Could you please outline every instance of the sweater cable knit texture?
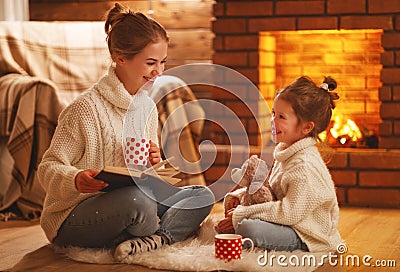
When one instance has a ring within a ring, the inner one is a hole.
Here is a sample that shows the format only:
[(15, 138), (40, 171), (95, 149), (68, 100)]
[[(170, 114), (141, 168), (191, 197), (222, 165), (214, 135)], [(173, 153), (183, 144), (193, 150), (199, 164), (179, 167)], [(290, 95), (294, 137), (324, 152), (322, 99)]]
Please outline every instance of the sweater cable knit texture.
[[(282, 143), (277, 145), (273, 153), (275, 161), (269, 181), (272, 188), (277, 197), (277, 201), (270, 202), (248, 206), (238, 206), (233, 213), (232, 221), (235, 229), (244, 218), (255, 219), (291, 226), (307, 246), (311, 252), (336, 250), (337, 246), (342, 242), (338, 229), (339, 211), (334, 184), (327, 168), (320, 155), (313, 138), (307, 137), (287, 147)], [(242, 188), (228, 194), (225, 198), (224, 205), (228, 206), (233, 197), (240, 197), (246, 188)]]
[[(146, 131), (143, 135), (158, 145), (158, 138), (157, 134), (158, 118), (157, 110), (154, 103), (145, 91), (141, 90), (135, 95), (130, 95), (116, 75), (114, 66), (110, 66), (108, 73), (101, 78), (95, 85), (78, 97), (60, 113), (57, 127), (50, 146), (44, 155), (38, 170), (39, 181), (47, 193), (41, 218), (41, 225), (49, 241), (53, 241), (57, 234), (58, 229), (69, 214), (80, 202), (101, 192), (84, 194), (77, 191), (75, 184), (75, 177), (79, 171), (90, 169), (100, 170), (106, 166), (125, 166), (123, 154), (123, 133), (128, 136), (143, 128), (135, 128), (134, 116), (146, 116)], [(134, 109), (130, 108), (131, 103), (142, 105)]]

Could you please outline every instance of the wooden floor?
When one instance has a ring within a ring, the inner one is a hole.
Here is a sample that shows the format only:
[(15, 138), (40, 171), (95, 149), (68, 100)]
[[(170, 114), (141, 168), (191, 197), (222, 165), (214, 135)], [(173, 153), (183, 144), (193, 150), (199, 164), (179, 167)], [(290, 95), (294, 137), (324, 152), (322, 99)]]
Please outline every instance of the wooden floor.
[[(325, 265), (316, 271), (399, 271), (400, 265), (400, 210), (388, 209), (347, 208), (341, 208), (339, 228), (348, 248), (348, 252), (342, 256), (343, 265)], [(113, 265), (102, 265), (79, 263), (68, 259), (55, 253), (51, 250), (38, 222), (18, 221), (0, 222), (0, 271), (80, 271), (85, 272), (98, 271), (156, 271), (143, 267), (123, 264)], [(396, 262), (396, 267), (388, 268), (368, 267), (362, 264), (362, 257), (369, 254), (372, 258), (369, 262), (373, 264), (379, 262), (389, 264), (392, 260)], [(353, 261), (359, 258), (361, 262), (359, 268)], [(216, 206), (213, 212), (220, 212), (220, 206)], [(333, 260), (341, 261), (339, 257)], [(348, 265), (345, 264), (348, 259)]]

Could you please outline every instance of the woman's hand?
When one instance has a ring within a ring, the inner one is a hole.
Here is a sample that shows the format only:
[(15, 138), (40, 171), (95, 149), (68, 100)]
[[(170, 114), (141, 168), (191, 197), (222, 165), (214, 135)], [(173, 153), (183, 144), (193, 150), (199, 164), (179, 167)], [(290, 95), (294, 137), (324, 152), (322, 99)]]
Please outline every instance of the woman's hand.
[(154, 143), (154, 142), (150, 141), (149, 157), (149, 161), (151, 165), (153, 165), (160, 162), (161, 160), (161, 155), (159, 147)]
[(75, 185), (78, 191), (82, 193), (90, 193), (97, 192), (104, 188), (108, 186), (108, 184), (101, 180), (94, 179), (93, 177), (97, 175), (98, 171), (92, 169), (88, 169), (80, 172), (76, 175), (75, 180)]

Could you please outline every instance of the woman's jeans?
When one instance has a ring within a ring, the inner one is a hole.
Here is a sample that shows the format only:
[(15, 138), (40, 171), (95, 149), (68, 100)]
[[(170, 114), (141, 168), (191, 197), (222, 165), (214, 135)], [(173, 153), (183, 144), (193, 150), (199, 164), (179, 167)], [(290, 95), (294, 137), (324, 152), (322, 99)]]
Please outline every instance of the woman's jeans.
[(250, 238), (254, 242), (254, 246), (266, 249), (267, 250), (286, 251), (301, 250), (308, 251), (306, 244), (305, 245), (297, 234), (291, 227), (283, 225), (268, 222), (257, 219), (245, 219), (239, 222), (235, 232), (245, 237)]
[(56, 245), (63, 246), (98, 247), (112, 247), (127, 239), (155, 234), (163, 234), (168, 238), (170, 243), (181, 241), (195, 234), (201, 223), (209, 214), (214, 203), (214, 195), (206, 186), (199, 186), (174, 187), (166, 183), (155, 180), (146, 180), (138, 186), (130, 186), (114, 190), (110, 192), (94, 196), (80, 203), (70, 214), (59, 229), (58, 234), (54, 241)]

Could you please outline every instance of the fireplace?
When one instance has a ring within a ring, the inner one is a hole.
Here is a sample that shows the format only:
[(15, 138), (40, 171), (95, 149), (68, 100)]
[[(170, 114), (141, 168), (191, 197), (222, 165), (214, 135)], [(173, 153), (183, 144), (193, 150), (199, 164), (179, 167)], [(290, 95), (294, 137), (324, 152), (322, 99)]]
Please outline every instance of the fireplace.
[(383, 51), (381, 44), (382, 30), (364, 29), (360, 30), (309, 30), (260, 32), (259, 43), (259, 89), (271, 107), (275, 92), (280, 88), (289, 84), (300, 75), (308, 75), (318, 84), (322, 83), (324, 76), (333, 76), (337, 81), (339, 86), (337, 90), (341, 98), (336, 104), (332, 118), (332, 127), (323, 136), (329, 144), (335, 147), (347, 146), (356, 147), (377, 147), (377, 139), (373, 136), (377, 135), (381, 121), (379, 113), (380, 102), (378, 93), (381, 86), (380, 75), (382, 68), (380, 61), (380, 55)]
[[(351, 119), (367, 130), (377, 134), (379, 148), (335, 148), (333, 158), (328, 165), (337, 188), (338, 199), (341, 205), (351, 205), (400, 208), (400, 94), (400, 2), (396, 0), (367, 0), (348, 1), (344, 0), (294, 1), (281, 0), (259, 1), (236, 0), (232, 1), (216, 0), (213, 10), (214, 16), (212, 27), (215, 37), (213, 43), (213, 62), (234, 69), (249, 78), (260, 90), (265, 99), (270, 102), (277, 88), (284, 86), (303, 74), (309, 75), (315, 82), (321, 82), (324, 75), (332, 75), (339, 83), (338, 91), (341, 98), (334, 113)], [(216, 180), (225, 172), (230, 170), (225, 168), (233, 152), (240, 152), (240, 148), (230, 148), (218, 131), (211, 131), (215, 144), (220, 144), (217, 159), (205, 175), (208, 182)], [(253, 153), (260, 154), (260, 136), (263, 128), (255, 128), (251, 117), (238, 113), (246, 127)], [(224, 98), (223, 92), (213, 92), (214, 99), (226, 104), (234, 104), (230, 98)], [(336, 51), (339, 46), (343, 50), (339, 56)], [(264, 109), (259, 109), (259, 115), (265, 114)], [(306, 50), (297, 55), (300, 49)]]

